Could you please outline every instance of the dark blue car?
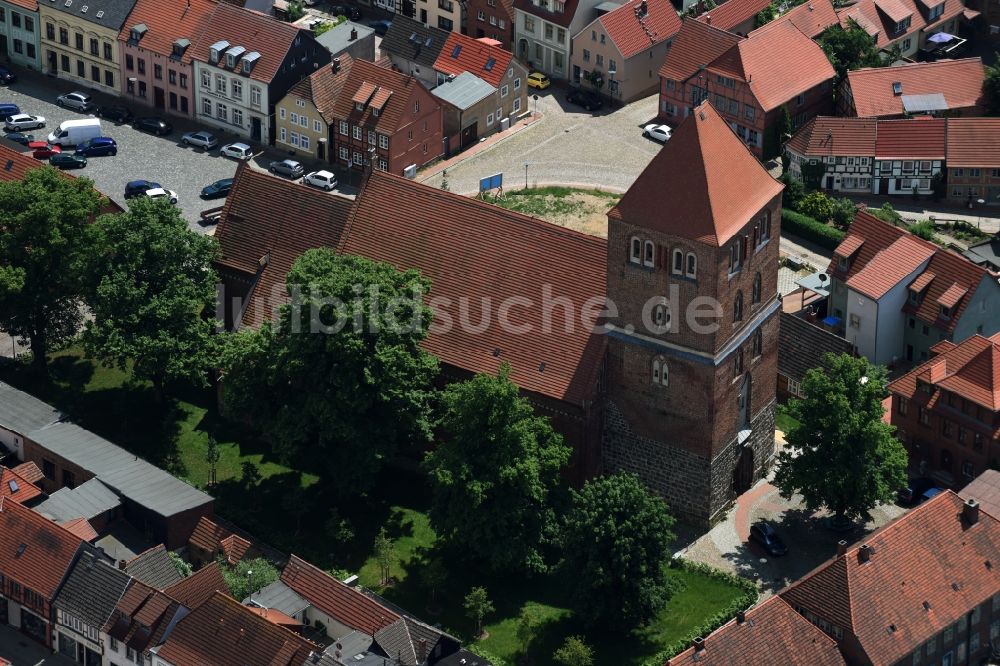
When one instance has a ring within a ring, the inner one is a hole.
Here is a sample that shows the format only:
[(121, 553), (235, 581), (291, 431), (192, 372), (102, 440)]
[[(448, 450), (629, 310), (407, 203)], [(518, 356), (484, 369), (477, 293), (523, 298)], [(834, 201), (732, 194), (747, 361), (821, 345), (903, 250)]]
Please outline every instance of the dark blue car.
[(201, 197), (207, 199), (212, 199), (226, 197), (232, 189), (233, 181), (233, 177), (216, 181), (202, 189), (201, 193)]
[(83, 155), (88, 157), (112, 155), (113, 156), (117, 154), (117, 145), (114, 139), (107, 137), (97, 137), (82, 142), (78, 144), (75, 150), (75, 155)]
[(148, 190), (151, 189), (161, 188), (162, 186), (158, 183), (146, 180), (135, 180), (127, 183), (125, 189), (124, 198), (128, 199), (142, 195)]

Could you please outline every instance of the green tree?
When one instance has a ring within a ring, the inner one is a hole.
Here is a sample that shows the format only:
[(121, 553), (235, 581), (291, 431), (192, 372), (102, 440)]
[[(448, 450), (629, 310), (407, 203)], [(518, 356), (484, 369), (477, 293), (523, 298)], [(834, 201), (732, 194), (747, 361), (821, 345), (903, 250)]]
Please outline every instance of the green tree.
[(594, 662), (594, 653), (592, 648), (579, 636), (570, 636), (565, 641), (561, 647), (553, 654), (553, 661), (562, 666), (593, 666)]
[(192, 568), (190, 564), (184, 560), (174, 551), (167, 551), (168, 556), (178, 573), (183, 577), (189, 577), (192, 573)]
[(166, 202), (140, 198), (133, 201), (126, 213), (101, 216), (87, 231), (88, 256), (84, 263), (86, 302), (94, 318), (86, 324), (83, 340), (87, 352), (107, 365), (125, 370), (131, 361), (133, 376), (151, 381), (158, 398), (162, 398), (165, 382), (183, 380), (207, 386), (207, 373), (217, 362), (213, 333), (217, 278), (212, 266), (217, 251), (214, 239), (191, 231), (177, 208)]
[(305, 9), (302, 0), (291, 0), (288, 4), (287, 14), (288, 16), (289, 22), (294, 22), (302, 18), (305, 14)]
[(895, 226), (901, 225), (903, 221), (902, 217), (894, 208), (891, 203), (886, 202), (881, 207), (874, 209), (868, 209), (867, 212), (876, 217)]
[(986, 100), (986, 111), (987, 115), (994, 116), (1000, 115), (1000, 53), (996, 54), (997, 60), (993, 65), (987, 67), (983, 86), (983, 90)]
[(797, 211), (814, 219), (822, 223), (828, 222), (832, 216), (834, 207), (832, 199), (824, 193), (820, 191), (815, 191), (808, 194), (799, 202)]
[(843, 197), (831, 201), (832, 208), (831, 213), (831, 218), (835, 226), (842, 230), (847, 230), (855, 217), (857, 209), (855, 203), (849, 198)]
[(374, 555), (380, 569), (380, 578), (382, 586), (386, 586), (390, 582), (391, 576), (391, 568), (396, 559), (395, 544), (388, 536), (386, 528), (382, 527), (376, 537), (374, 544)]
[(908, 229), (912, 234), (925, 240), (932, 241), (935, 239), (935, 224), (930, 220), (922, 220), (909, 226)]
[(868, 519), (871, 509), (880, 503), (892, 501), (898, 489), (906, 485), (907, 452), (893, 434), (894, 427), (883, 422), (883, 400), (888, 396), (886, 371), (883, 367), (870, 364), (867, 359), (827, 353), (822, 360), (822, 366), (808, 371), (802, 383), (804, 397), (790, 402), (788, 412), (799, 423), (786, 436), (787, 446), (780, 454), (774, 483), (785, 497), (801, 493), (811, 511), (825, 505), (833, 514), (838, 525), (860, 518)]
[(755, 29), (763, 26), (777, 18), (779, 14), (778, 6), (773, 2), (763, 10), (757, 13), (755, 17)]
[(208, 486), (211, 487), (217, 483), (217, 464), (220, 459), (220, 450), (216, 439), (213, 435), (209, 434), (206, 450), (205, 459), (209, 466), (209, 471)]
[(444, 439), (425, 459), (434, 493), (430, 515), (432, 524), (440, 539), (461, 546), (463, 551), (484, 561), (495, 571), (521, 571), (540, 572), (546, 569), (543, 547), (552, 542), (557, 526), (554, 501), (561, 484), (560, 469), (569, 461), (571, 450), (546, 418), (536, 415), (529, 402), (510, 379), (511, 367), (502, 363), (497, 376), (479, 375), (465, 382), (452, 384), (442, 393)]
[(438, 360), (420, 348), (432, 317), (421, 298), (430, 286), (416, 271), (399, 272), (392, 265), (337, 253), (328, 249), (309, 250), (296, 261), (286, 280), (294, 302), (281, 308), (277, 324), (266, 323), (257, 331), (230, 335), (222, 357), (227, 412), (248, 415), (284, 457), (338, 474), (351, 469), (351, 483), (332, 484), (342, 494), (356, 494), (368, 489), (384, 459), (392, 455), (401, 444), (423, 445), (429, 442), (431, 381), (438, 373)]
[(254, 487), (261, 481), (261, 475), (257, 465), (253, 462), (249, 460), (244, 460), (241, 464), (241, 483), (246, 490)]
[(649, 621), (668, 601), (671, 593), (666, 570), (672, 556), (673, 520), (663, 499), (652, 494), (634, 474), (618, 473), (588, 482), (580, 491), (573, 491), (572, 507), (564, 519), (562, 534), (563, 565), (574, 579), (573, 600), (578, 616), (588, 624), (600, 623), (610, 628), (625, 632)]
[(103, 200), (87, 178), (68, 179), (51, 166), (30, 170), (22, 180), (0, 182), (0, 328), (29, 343), (35, 369), (46, 373), (48, 352), (76, 336), (82, 323), (79, 263), (86, 253), (84, 240), (88, 223), (99, 210)]
[(468, 617), (476, 623), (477, 630), (476, 637), (483, 635), (483, 620), (485, 616), (491, 613), (495, 610), (493, 603), (490, 600), (486, 589), (482, 587), (476, 587), (471, 590), (465, 598), (463, 605)]
[(802, 182), (785, 172), (781, 177), (781, 181), (785, 186), (782, 195), (782, 207), (791, 210), (796, 210), (799, 204), (805, 195), (805, 188)]
[(268, 560), (260, 557), (241, 561), (231, 568), (220, 563), (223, 577), (234, 599), (241, 601), (246, 599), (263, 588), (278, 580), (280, 572)]
[(890, 64), (895, 58), (883, 60), (876, 43), (875, 39), (855, 22), (851, 20), (846, 28), (838, 24), (829, 27), (820, 35), (818, 42), (824, 51), (836, 72), (838, 81), (843, 79), (849, 71), (865, 67), (881, 67)]

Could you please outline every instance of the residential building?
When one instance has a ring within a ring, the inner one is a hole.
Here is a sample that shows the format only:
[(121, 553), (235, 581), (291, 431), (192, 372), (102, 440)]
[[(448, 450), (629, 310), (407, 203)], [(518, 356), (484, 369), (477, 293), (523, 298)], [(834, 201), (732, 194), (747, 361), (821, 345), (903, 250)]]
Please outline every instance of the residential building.
[(189, 609), (198, 608), (217, 592), (229, 595), (229, 588), (224, 578), (219, 563), (213, 562), (191, 575), (176, 582), (163, 590), (165, 594), (181, 603), (185, 607)]
[(374, 646), (378, 648), (377, 652), (395, 659), (401, 664), (411, 664), (432, 666), (450, 657), (448, 664), (467, 664), (470, 654), (462, 650), (460, 640), (438, 629), (407, 616), (403, 616), (391, 624), (377, 631), (372, 638)]
[(863, 542), (848, 548), (845, 542), (838, 555), (780, 593), (781, 598), (837, 642), (847, 664), (981, 664), (991, 653), (991, 643), (1000, 633), (1000, 586), (993, 562), (1000, 551), (1000, 521), (980, 510), (976, 501), (964, 501), (947, 490), (864, 538)]
[(514, 0), (516, 55), (532, 71), (542, 71), (553, 79), (568, 79), (570, 75), (569, 65), (572, 46), (572, 38), (594, 19), (594, 11), (602, 0)]
[(0, 622), (17, 628), (25, 635), (48, 647), (53, 645), (53, 602), (79, 555), (90, 547), (69, 531), (7, 497), (0, 497)]
[(103, 630), (107, 638), (104, 666), (110, 666), (129, 663), (139, 665), (154, 663), (151, 649), (160, 646), (171, 633), (180, 619), (184, 618), (190, 611), (177, 601), (139, 581), (133, 580), (115, 607)]
[[(191, 533), (187, 545), (187, 559), (196, 570), (217, 561), (220, 557), (233, 565), (245, 556), (252, 557), (262, 556), (278, 566), (283, 565), (287, 558), (270, 547), (262, 543), (234, 525), (225, 522), (220, 518), (210, 519), (204, 516), (197, 524)], [(302, 190), (308, 191), (309, 187)]]
[[(363, 61), (355, 61), (335, 103), (333, 115), (336, 126), (336, 163), (348, 168), (362, 170), (368, 167), (401, 175), (411, 167), (418, 168), (439, 158), (444, 152), (441, 103), (415, 78)], [(279, 133), (278, 141), (286, 140)]]
[(897, 436), (907, 448), (911, 470), (915, 475), (931, 477), (943, 487), (961, 487), (989, 468), (1000, 456), (1000, 402), (997, 398), (1000, 380), (992, 370), (1000, 365), (1000, 336), (985, 337), (974, 335), (957, 344), (945, 340), (932, 345), (930, 358), (890, 384), (892, 403), (890, 417)]
[(571, 82), (579, 84), (583, 81), (600, 91), (605, 92), (616, 102), (627, 103), (648, 95), (659, 87), (658, 69), (671, 45), (673, 39), (681, 29), (681, 22), (670, 0), (630, 0), (617, 8), (602, 14), (573, 35), (573, 47), (570, 61), (572, 74)]
[[(811, 39), (816, 39), (828, 28), (839, 23), (839, 20), (831, 0), (813, 0), (796, 6), (764, 26), (779, 22), (790, 22), (804, 34)], [(717, 21), (715, 21), (716, 27), (720, 27)]]
[[(55, 491), (35, 508), (39, 512), (51, 519), (62, 522), (83, 518), (95, 529), (103, 531), (122, 515), (122, 500), (113, 490), (96, 478), (92, 478), (74, 487), (65, 486)], [(47, 483), (43, 475), (42, 484)]]
[(923, 48), (931, 35), (941, 32), (957, 35), (979, 13), (965, 8), (964, 0), (861, 0), (838, 10), (841, 24), (846, 27), (854, 23), (868, 33), (875, 41), (878, 48), (885, 51), (898, 45), (901, 57), (908, 58), (915, 56), (918, 50)]
[[(681, 54), (682, 72), (694, 66), (698, 81), (663, 78), (660, 107), (668, 122), (681, 118), (680, 112), (695, 101), (708, 100), (757, 156), (769, 158), (779, 154), (782, 138), (779, 133), (787, 115), (795, 129), (817, 115), (828, 115), (832, 110), (832, 83), (835, 73), (821, 48), (789, 22), (780, 22), (754, 32), (752, 36), (738, 41), (706, 65), (691, 63), (691, 52)], [(787, 54), (778, 67), (773, 56), (776, 51)], [(667, 65), (674, 55), (671, 49), (663, 66), (670, 73), (675, 67)], [(716, 43), (723, 40), (713, 35)]]
[(879, 194), (904, 194), (933, 195), (933, 180), (942, 170), (945, 157), (945, 146), (946, 120), (937, 118), (923, 117), (918, 120), (899, 120), (879, 121), (877, 126), (872, 191)]
[[(459, 151), (477, 143), (480, 137), (480, 128), (484, 129), (484, 134), (499, 128), (500, 124), (494, 121), (499, 90), (471, 72), (465, 72), (433, 89), (432, 93), (442, 104), (444, 135), (452, 151)], [(492, 122), (487, 127), (487, 116)]]
[(866, 68), (850, 71), (843, 83), (838, 105), (838, 115), (884, 118), (900, 118), (917, 115), (980, 116), (983, 112), (983, 85), (985, 73), (980, 57), (922, 63), (911, 63), (885, 68)]
[(335, 141), (336, 122), (334, 111), (336, 100), (349, 75), (353, 60), (350, 55), (336, 56), (330, 65), (319, 68), (294, 86), (275, 106), (276, 112), (275, 122), (277, 129), (276, 147), (288, 150), (291, 154), (326, 161), (335, 161), (337, 152), (333, 148)]
[(109, 563), (95, 552), (87, 551), (81, 553), (52, 603), (55, 613), (55, 622), (52, 649), (76, 663), (85, 666), (101, 666), (110, 639), (102, 630), (131, 582), (130, 576)]
[[(1, 453), (13, 453), (18, 460), (24, 461), (24, 435), (28, 433), (60, 420), (65, 416), (60, 411), (36, 398), (0, 381), (0, 444), (5, 448)], [(10, 172), (0, 171), (0, 173), (12, 173), (19, 166), (19, 179), (23, 178), (28, 168), (37, 168), (37, 161), (29, 155), (0, 146), (0, 160), (10, 160), (12, 168)], [(34, 484), (38, 479), (31, 479)]]
[[(481, 98), (480, 93), (486, 91), (483, 85), (474, 86), (473, 91), (476, 105), (484, 107), (479, 114), (464, 114), (461, 127), (450, 126), (445, 132), (447, 155), (468, 145), (479, 136), (486, 136), (516, 122), (517, 117), (527, 110), (528, 93), (526, 68), (507, 50), (457, 33), (452, 33), (434, 64), (434, 69), (438, 75), (438, 87), (443, 87), (451, 80), (470, 73), (494, 90), (491, 96)], [(443, 90), (434, 89), (434, 98), (443, 99), (450, 98), (461, 106), (463, 95), (456, 95), (456, 86), (449, 86)], [(465, 82), (458, 82), (461, 87)]]
[(503, 48), (510, 50), (514, 49), (515, 17), (514, 0), (469, 0), (466, 2), (465, 23), (462, 33), (477, 38), (485, 37), (498, 41)]
[(264, 15), (244, 10), (225, 3), (219, 3), (206, 25), (190, 47), (194, 64), (196, 118), (201, 123), (227, 131), (255, 142), (272, 144), (276, 141), (275, 105), (303, 78), (331, 61), (330, 53), (318, 43), (310, 30), (299, 28)]
[(668, 660), (664, 666), (719, 666), (742, 663), (746, 666), (765, 666), (777, 663), (807, 666), (844, 666), (845, 662), (835, 641), (805, 619), (780, 597), (772, 597), (745, 611), (738, 612), (735, 618), (705, 637), (697, 639), (693, 646)]
[(960, 492), (961, 496), (965, 499), (975, 499), (980, 505), (980, 510), (996, 518), (1000, 513), (1000, 471), (993, 469), (988, 469), (979, 474), (975, 479), (967, 484)]
[(50, 1), (39, 4), (39, 19), (44, 31), (40, 36), (40, 46), (44, 54), (44, 68), (47, 73), (83, 86), (113, 95), (119, 95), (121, 88), (121, 72), (120, 51), (117, 38), (137, 0), (93, 0), (64, 3)]
[(16, 468), (9, 469), (0, 465), (0, 497), (5, 497), (29, 507), (38, 502), (44, 497), (42, 490), (19, 473)]
[(801, 127), (785, 145), (785, 152), (789, 159), (788, 174), (812, 187), (818, 187), (829, 191), (851, 193), (872, 193), (873, 170), (875, 161), (877, 120), (867, 118), (850, 118), (818, 116)]
[(948, 118), (947, 123), (947, 197), (954, 204), (971, 206), (980, 202), (993, 205), (1000, 203), (1000, 118)]
[(366, 25), (349, 21), (344, 21), (316, 37), (317, 42), (330, 53), (332, 58), (348, 56), (354, 59), (366, 60), (373, 63), (376, 59), (375, 36), (374, 29)]
[[(467, 9), (464, 3), (459, 0), (419, 0), (419, 2), (414, 2), (416, 13), (403, 12), (408, 16), (418, 19), (423, 25), (450, 32), (454, 31), (459, 32), (466, 25)], [(410, 0), (401, 0), (401, 4), (404, 8)]]
[(382, 57), (388, 57), (394, 69), (417, 79), (429, 90), (434, 88), (438, 82), (433, 66), (441, 52), (450, 33), (436, 28), (426, 26), (415, 20), (397, 14), (381, 43), (380, 50)]
[(986, 305), (1000, 297), (1000, 287), (987, 271), (962, 257), (863, 212), (858, 212), (844, 240), (836, 249), (827, 271), (831, 278), (829, 312), (840, 321), (838, 332), (857, 347), (858, 353), (875, 363), (922, 362), (928, 359), (933, 345), (943, 340), (959, 342), (975, 334), (992, 335), (1000, 330), (1000, 313), (995, 313)]
[(0, 0), (0, 56), (9, 58), (11, 63), (34, 70), (41, 70), (40, 28), (38, 4), (37, 0)]
[(802, 316), (785, 312), (780, 314), (778, 348), (777, 396), (781, 400), (803, 397), (802, 384), (806, 374), (810, 369), (821, 366), (825, 353), (840, 354), (853, 354), (853, 346), (845, 339), (809, 321)]
[(659, 116), (674, 127), (690, 114), (691, 110), (707, 98), (708, 78), (705, 68), (739, 42), (743, 38), (702, 22), (685, 19), (659, 69), (660, 89)]
[(122, 64), (119, 91), (131, 104), (149, 107), (175, 115), (195, 117), (194, 97), (195, 81), (191, 47), (192, 42), (206, 25), (216, 6), (216, 0), (193, 0), (183, 3), (171, 3), (158, 0), (137, 0), (133, 9), (118, 35), (119, 60)]
[[(183, 576), (179, 572), (171, 557), (163, 544), (159, 544), (137, 555), (129, 561), (119, 561), (119, 567), (130, 576), (155, 589), (163, 590), (183, 580)], [(107, 616), (99, 625), (103, 626), (107, 619)]]
[(726, 31), (745, 36), (756, 28), (756, 15), (770, 6), (765, 0), (727, 0), (714, 8), (704, 12), (696, 19)]
[[(672, 511), (691, 523), (708, 524), (719, 518), (732, 501), (766, 473), (774, 456), (774, 418), (780, 302), (776, 286), (782, 186), (774, 180), (713, 106), (703, 103), (686, 119), (608, 215), (607, 298), (618, 306), (605, 323), (608, 341), (603, 469), (633, 472), (668, 501)], [(711, 333), (691, 325), (690, 304), (704, 297), (717, 304), (718, 317)], [(671, 293), (671, 301), (661, 300), (658, 313), (649, 313), (650, 299)]]

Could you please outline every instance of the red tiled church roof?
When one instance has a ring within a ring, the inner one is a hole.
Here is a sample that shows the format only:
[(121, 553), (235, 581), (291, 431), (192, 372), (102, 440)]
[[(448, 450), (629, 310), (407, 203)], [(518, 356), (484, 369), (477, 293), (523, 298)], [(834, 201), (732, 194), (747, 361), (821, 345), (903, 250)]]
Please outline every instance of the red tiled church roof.
[(676, 35), (681, 28), (681, 21), (669, 0), (645, 0), (645, 15), (640, 11), (644, 0), (630, 0), (617, 8), (599, 17), (597, 21), (601, 23), (608, 36), (617, 47), (623, 58), (629, 58)]
[(693, 647), (668, 660), (665, 666), (729, 666), (737, 664), (744, 666), (769, 666), (773, 664), (786, 664), (790, 666), (844, 666), (845, 662), (835, 641), (805, 619), (780, 597), (771, 598), (748, 610), (743, 621), (732, 620), (704, 638), (703, 649), (698, 653)]
[(359, 591), (350, 587), (318, 568), (293, 554), (281, 575), (280, 581), (293, 590), (321, 611), (344, 625), (371, 635), (398, 620), (400, 616)]
[(843, 629), (845, 642), (856, 636), (865, 662), (880, 665), (896, 664), (909, 659), (914, 647), (922, 644), (959, 620), (963, 621), (973, 607), (987, 601), (1000, 590), (996, 561), (1000, 546), (1000, 521), (980, 510), (976, 524), (970, 524), (963, 516), (963, 500), (950, 491), (945, 491), (864, 539), (871, 552), (867, 562), (860, 555), (861, 544), (854, 546), (783, 591), (780, 596), (796, 609), (804, 609)]
[(662, 232), (721, 247), (754, 215), (781, 192), (782, 186), (770, 175), (708, 102), (703, 102), (677, 128), (670, 139), (608, 215), (616, 219), (652, 224)]
[(0, 571), (5, 577), (33, 590), (46, 599), (51, 601), (64, 577), (73, 562), (82, 540), (73, 533), (7, 497), (0, 497)]

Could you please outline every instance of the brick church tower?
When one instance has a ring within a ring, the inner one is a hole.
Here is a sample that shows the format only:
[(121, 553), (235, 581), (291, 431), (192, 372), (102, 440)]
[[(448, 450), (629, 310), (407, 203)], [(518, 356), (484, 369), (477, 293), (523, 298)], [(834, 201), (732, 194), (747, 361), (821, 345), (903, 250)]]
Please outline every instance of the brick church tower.
[(710, 105), (703, 102), (681, 125), (608, 216), (607, 291), (612, 307), (608, 322), (608, 348), (603, 460), (606, 471), (635, 471), (647, 485), (666, 498), (673, 513), (686, 522), (704, 525), (716, 520), (732, 500), (766, 472), (774, 456), (774, 417), (780, 301), (777, 289), (781, 188)]

